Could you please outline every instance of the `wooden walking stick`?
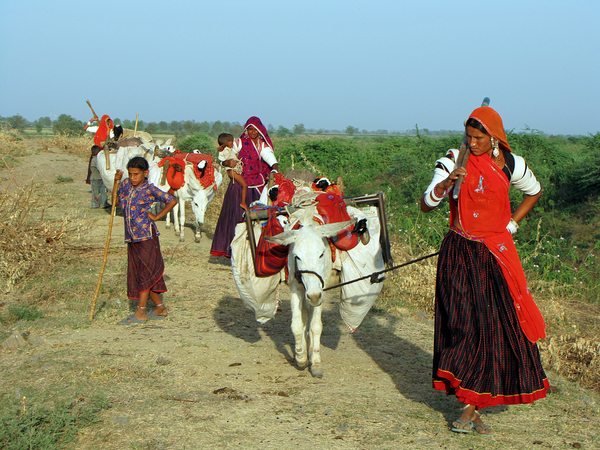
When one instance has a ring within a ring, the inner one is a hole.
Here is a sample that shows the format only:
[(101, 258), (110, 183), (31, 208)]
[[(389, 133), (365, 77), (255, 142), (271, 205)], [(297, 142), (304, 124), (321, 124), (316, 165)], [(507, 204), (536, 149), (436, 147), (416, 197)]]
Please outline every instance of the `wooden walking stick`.
[(90, 101), (88, 100), (86, 100), (86, 102), (90, 108), (93, 114), (95, 119), (98, 120), (98, 117), (91, 105)]
[[(462, 144), (457, 158), (456, 165), (458, 167), (466, 167), (470, 154), (470, 150), (467, 139), (465, 134), (463, 138)], [(462, 183), (463, 179), (463, 175), (460, 175), (455, 183), (453, 190), (453, 198), (456, 202), (460, 193)], [(485, 107), (489, 106), (490, 101), (489, 97), (485, 97), (482, 102), (481, 106)]]
[(94, 296), (90, 313), (90, 322), (93, 321), (96, 303), (99, 292), (101, 285), (102, 279), (106, 264), (107, 260), (107, 256), (110, 243), (113, 224), (116, 208), (117, 199), (118, 191), (120, 180), (115, 180), (114, 182), (112, 196), (112, 204), (111, 213), (108, 232), (104, 253), (102, 266), (100, 272), (98, 281)]
[(136, 113), (136, 120), (134, 130), (134, 137), (136, 137), (138, 124), (139, 115), (140, 114)]

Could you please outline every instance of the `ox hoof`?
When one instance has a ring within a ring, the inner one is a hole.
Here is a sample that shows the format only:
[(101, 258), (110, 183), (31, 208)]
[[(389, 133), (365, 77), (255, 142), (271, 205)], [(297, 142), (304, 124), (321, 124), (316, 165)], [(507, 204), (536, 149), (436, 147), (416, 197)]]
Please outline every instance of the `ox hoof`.
[(166, 229), (170, 229), (171, 227), (171, 225), (170, 224), (166, 224), (165, 227)]
[(175, 231), (175, 235), (178, 236), (182, 235), (181, 234), (179, 231)]
[(323, 376), (323, 371), (322, 367), (311, 367), (310, 370), (312, 376), (316, 378), (322, 378)]
[(195, 237), (195, 243), (200, 243), (201, 241), (201, 237)]
[(308, 359), (306, 360), (301, 362), (301, 361), (296, 360), (296, 364), (297, 368), (302, 370), (307, 368), (308, 366)]
[(181, 234), (179, 240), (179, 242), (184, 242), (185, 240), (184, 236), (185, 235)]

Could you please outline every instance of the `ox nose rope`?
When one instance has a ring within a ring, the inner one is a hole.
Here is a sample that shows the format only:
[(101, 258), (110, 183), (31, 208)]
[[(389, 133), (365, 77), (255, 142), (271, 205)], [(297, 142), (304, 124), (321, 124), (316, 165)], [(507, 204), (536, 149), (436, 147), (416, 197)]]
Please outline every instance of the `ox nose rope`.
[(321, 282), (322, 288), (324, 288), (325, 283), (321, 275), (316, 272), (308, 270), (299, 270), (298, 267), (297, 263), (298, 257), (296, 257), (295, 266), (296, 270), (295, 271), (294, 276), (298, 283), (303, 285), (304, 287), (304, 284), (302, 280), (302, 274), (311, 274), (316, 276), (319, 280)]
[[(329, 287), (322, 289), (325, 291), (340, 287), (359, 281), (369, 278), (371, 283), (371, 284), (384, 282), (384, 277), (379, 278), (380, 275), (393, 270), (424, 260), (430, 258), (439, 254), (438, 252), (432, 254), (407, 262), (381, 271), (375, 272), (370, 275), (363, 276), (357, 279), (345, 282)], [(324, 282), (321, 280), (322, 284)], [(296, 275), (297, 277), (300, 275)]]

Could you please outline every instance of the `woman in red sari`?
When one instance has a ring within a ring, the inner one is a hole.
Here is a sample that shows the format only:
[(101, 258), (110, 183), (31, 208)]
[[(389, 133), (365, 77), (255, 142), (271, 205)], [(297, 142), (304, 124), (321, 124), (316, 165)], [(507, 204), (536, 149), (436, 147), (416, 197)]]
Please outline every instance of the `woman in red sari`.
[[(439, 255), (436, 284), (433, 388), (455, 395), (465, 406), (460, 417), (452, 423), (452, 431), (459, 433), (475, 432), (491, 436), (491, 430), (480, 418), (479, 409), (502, 404), (531, 403), (545, 396), (549, 385), (541, 364), (536, 340), (545, 337), (545, 326), (541, 313), (532, 299), (512, 237), (518, 228), (518, 222), (530, 211), (541, 196), (541, 186), (522, 158), (512, 153), (499, 115), (489, 106), (474, 110), (466, 123), (465, 132), (471, 154), (465, 168), (455, 166), (459, 150), (450, 150), (446, 156), (437, 161), (434, 178), (421, 200), (421, 209), (425, 212), (433, 210), (454, 187), (459, 175), (465, 177), (457, 201), (450, 195), (451, 227), (442, 244)], [(524, 192), (523, 200), (512, 214), (508, 192), (511, 184)]]
[[(84, 130), (95, 131), (94, 140), (94, 144), (102, 148), (106, 142), (109, 137), (112, 137), (114, 126), (112, 119), (107, 115), (103, 115), (99, 121), (96, 117), (92, 119), (84, 126)], [(96, 128), (91, 126), (94, 121), (98, 122), (97, 129), (93, 130)]]

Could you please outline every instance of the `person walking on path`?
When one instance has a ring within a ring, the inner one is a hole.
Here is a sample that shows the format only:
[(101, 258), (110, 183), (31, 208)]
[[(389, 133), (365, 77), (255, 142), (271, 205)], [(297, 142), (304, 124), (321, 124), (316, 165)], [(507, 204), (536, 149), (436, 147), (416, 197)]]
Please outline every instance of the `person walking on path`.
[[(254, 116), (249, 118), (245, 125), (244, 130), (240, 138), (234, 141), (233, 150), (243, 165), (242, 175), (247, 184), (246, 204), (250, 205), (259, 198), (264, 188), (267, 184), (270, 171), (278, 172), (278, 163), (273, 150), (273, 145), (266, 129), (259, 118)], [(222, 256), (231, 257), (231, 249), (230, 245), (235, 235), (235, 225), (242, 221), (244, 209), (240, 205), (242, 201), (242, 186), (232, 180), (229, 185), (224, 197), (223, 204), (215, 230), (210, 254), (217, 257)], [(222, 163), (225, 167), (234, 168), (238, 162), (234, 159), (230, 159)]]
[[(450, 229), (444, 239), (439, 253), (436, 282), (433, 375), (433, 388), (455, 395), (465, 405), (459, 418), (452, 423), (451, 430), (458, 433), (477, 432), (484, 435), (492, 435), (490, 427), (482, 422), (479, 412), (481, 408), (504, 404), (531, 403), (546, 396), (549, 383), (542, 367), (536, 341), (545, 337), (545, 326), (541, 313), (532, 299), (512, 237), (517, 231), (519, 222), (534, 206), (541, 196), (541, 187), (522, 157), (513, 154), (506, 137), (501, 117), (491, 107), (481, 107), (473, 111), (466, 123), (465, 132), (470, 152), (466, 167), (456, 165), (459, 151), (453, 149), (437, 162), (433, 180), (420, 200), (423, 213), (435, 209), (446, 195), (450, 197)], [(512, 214), (508, 195), (511, 184), (524, 193), (522, 201)], [(464, 178), (456, 202), (451, 195), (461, 174)]]

